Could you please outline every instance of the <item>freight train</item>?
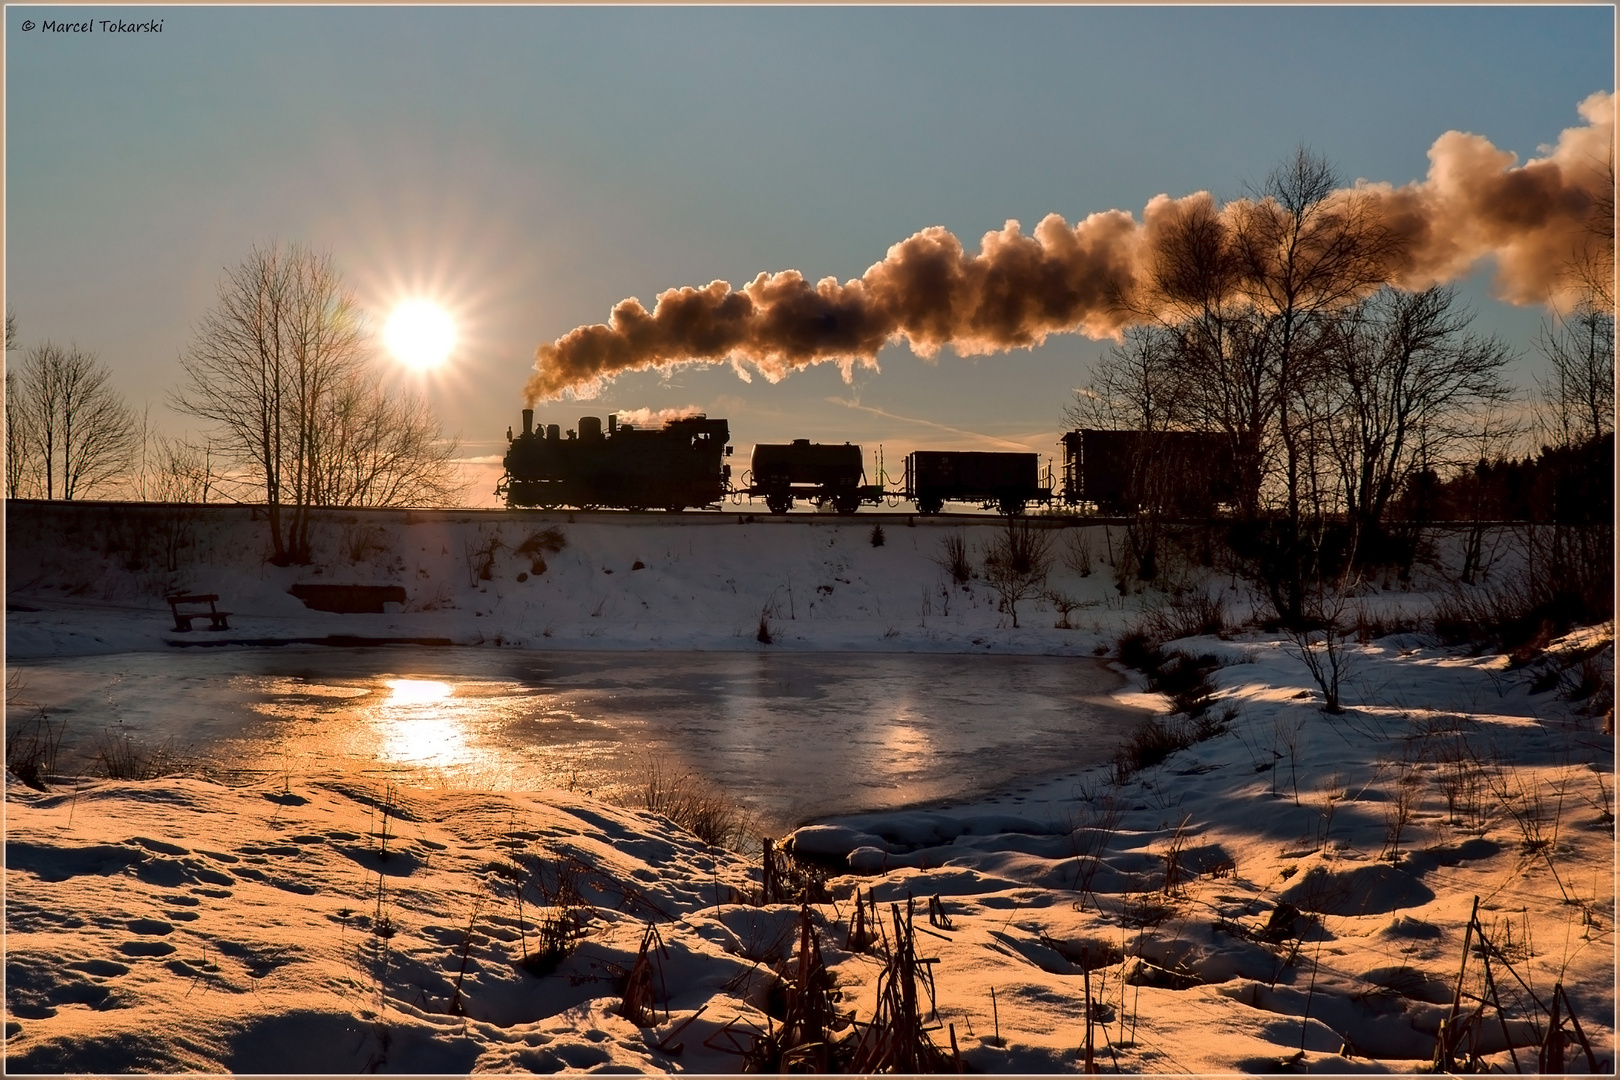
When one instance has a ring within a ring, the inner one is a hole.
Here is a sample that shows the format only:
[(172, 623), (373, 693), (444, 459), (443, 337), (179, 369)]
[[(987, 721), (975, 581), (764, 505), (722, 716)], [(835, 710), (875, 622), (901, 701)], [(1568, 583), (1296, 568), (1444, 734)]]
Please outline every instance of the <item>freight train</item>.
[[(785, 514), (798, 500), (849, 515), (862, 506), (910, 500), (921, 514), (939, 514), (947, 502), (970, 503), (1008, 515), (1023, 514), (1031, 504), (1052, 504), (1053, 486), (1042, 483), (1036, 453), (916, 450), (906, 456), (902, 488), (867, 482), (860, 445), (818, 444), (805, 439), (756, 445), (743, 483), (732, 484), (728, 422), (699, 415), (667, 420), (660, 429), (640, 429), (609, 415), (605, 431), (600, 417), (584, 417), (565, 436), (556, 424), (535, 428), (532, 410), (524, 409), (520, 434), (509, 432), (504, 475), (496, 491), (509, 507), (661, 509), (714, 506), (727, 496), (761, 498), (772, 514)], [(1232, 472), (1230, 451), (1219, 437), (1188, 432), (1159, 437), (1157, 458), (1171, 466), (1154, 472), (1157, 482), (1149, 494), (1136, 465), (1141, 449), (1131, 432), (1079, 431), (1064, 436), (1064, 481), (1058, 501), (1071, 505), (1089, 501), (1105, 511), (1129, 510), (1150, 498), (1178, 511), (1202, 510), (1229, 499)]]

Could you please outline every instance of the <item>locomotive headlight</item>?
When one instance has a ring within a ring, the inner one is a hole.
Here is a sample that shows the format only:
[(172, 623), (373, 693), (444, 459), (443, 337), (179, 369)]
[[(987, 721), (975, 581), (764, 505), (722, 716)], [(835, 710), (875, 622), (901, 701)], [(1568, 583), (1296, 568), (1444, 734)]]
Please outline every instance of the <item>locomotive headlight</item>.
[(446, 360), (456, 344), (457, 336), (454, 323), (444, 308), (430, 301), (417, 299), (403, 302), (390, 315), (384, 328), (384, 340), (388, 348), (400, 362), (420, 371), (436, 367)]

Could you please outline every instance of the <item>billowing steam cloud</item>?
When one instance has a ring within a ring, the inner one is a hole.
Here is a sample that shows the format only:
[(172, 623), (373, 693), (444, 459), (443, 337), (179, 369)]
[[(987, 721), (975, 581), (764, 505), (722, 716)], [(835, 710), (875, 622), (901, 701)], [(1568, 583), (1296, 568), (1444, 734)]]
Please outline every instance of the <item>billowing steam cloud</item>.
[(682, 407), (669, 409), (655, 410), (645, 407), (632, 410), (617, 410), (616, 415), (620, 423), (640, 428), (661, 428), (666, 422), (688, 418), (702, 414), (704, 410), (695, 404)]
[[(594, 396), (604, 381), (624, 372), (684, 363), (731, 363), (745, 380), (753, 369), (774, 383), (798, 367), (835, 362), (848, 380), (855, 365), (874, 367), (881, 347), (903, 338), (918, 355), (933, 356), (945, 345), (964, 357), (1038, 345), (1053, 333), (1078, 332), (1095, 339), (1114, 336), (1154, 307), (1145, 287), (1166, 233), (1192, 213), (1232, 221), (1265, 209), (1243, 199), (1217, 208), (1207, 192), (1179, 199), (1159, 195), (1146, 206), (1141, 222), (1122, 210), (1097, 213), (1072, 226), (1053, 213), (1026, 236), (1016, 221), (985, 235), (976, 255), (944, 228), (928, 228), (895, 245), (858, 280), (809, 282), (795, 270), (763, 274), (736, 291), (725, 281), (664, 291), (650, 312), (634, 297), (615, 305), (608, 323), (582, 326), (536, 351), (536, 371), (526, 386), (526, 400)], [(1332, 197), (1358, 206), (1400, 244), (1384, 275), (1390, 283), (1414, 289), (1459, 277), (1484, 256), (1496, 257), (1498, 295), (1515, 304), (1571, 302), (1570, 261), (1591, 240), (1594, 208), (1611, 204), (1615, 95), (1600, 91), (1579, 105), (1585, 125), (1565, 130), (1549, 155), (1516, 166), (1516, 157), (1479, 136), (1449, 131), (1432, 144), (1427, 179), (1401, 187), (1363, 182)]]

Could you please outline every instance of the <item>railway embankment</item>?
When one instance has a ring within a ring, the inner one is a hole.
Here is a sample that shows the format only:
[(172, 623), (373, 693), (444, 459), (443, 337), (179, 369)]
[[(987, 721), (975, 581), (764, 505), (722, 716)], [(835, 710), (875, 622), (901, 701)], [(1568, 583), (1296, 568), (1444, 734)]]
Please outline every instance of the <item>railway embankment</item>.
[[(1009, 590), (985, 574), (986, 558), (1008, 536), (1005, 519), (981, 515), (797, 514), (780, 517), (734, 510), (686, 514), (494, 510), (335, 510), (315, 512), (310, 522), (311, 562), (276, 566), (265, 511), (253, 506), (14, 502), (7, 504), (7, 655), (24, 657), (154, 649), (209, 642), (434, 638), (465, 646), (537, 648), (990, 651), (1088, 655), (1118, 632), (1126, 614), (1110, 563), (1124, 550), (1119, 525), (1030, 519), (1045, 549), (1045, 576)], [(215, 594), (230, 616), (228, 631), (176, 631), (165, 596), (176, 593)], [(333, 586), (357, 586), (398, 596), (372, 611), (320, 611), (305, 602)]]

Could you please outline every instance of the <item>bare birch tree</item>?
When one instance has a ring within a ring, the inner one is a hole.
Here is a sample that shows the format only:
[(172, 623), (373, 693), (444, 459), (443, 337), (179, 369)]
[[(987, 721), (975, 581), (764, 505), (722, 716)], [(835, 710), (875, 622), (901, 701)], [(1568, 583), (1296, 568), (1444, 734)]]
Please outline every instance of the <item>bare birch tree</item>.
[(73, 346), (63, 347), (47, 341), (28, 350), (14, 380), (7, 372), (8, 454), (16, 453), (17, 461), (8, 463), (8, 492), (69, 500), (90, 494), (120, 478), (129, 467), (136, 438), (135, 417), (110, 384), (110, 372), (96, 357)]

